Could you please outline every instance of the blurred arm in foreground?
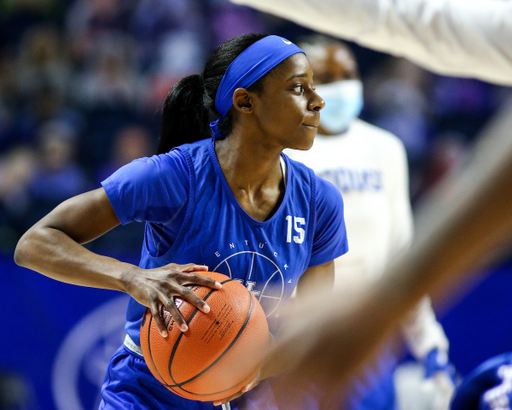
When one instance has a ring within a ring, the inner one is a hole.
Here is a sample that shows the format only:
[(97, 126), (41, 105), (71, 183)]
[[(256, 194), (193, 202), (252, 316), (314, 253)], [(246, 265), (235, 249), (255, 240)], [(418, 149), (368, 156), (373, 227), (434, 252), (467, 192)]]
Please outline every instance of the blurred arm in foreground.
[(503, 124), (498, 123), (487, 136), (481, 138), (472, 161), (462, 173), (452, 175), (434, 192), (419, 210), (417, 235), (410, 250), (393, 264), (375, 285), (349, 300), (340, 298), (336, 292), (330, 297), (323, 295), (314, 296), (289, 315), (290, 325), (270, 354), (269, 362), (286, 371), (281, 384), (282, 388), (289, 389), (291, 384), (306, 381), (315, 381), (327, 389), (336, 389), (371, 356), (372, 352), (398, 327), (399, 322), (412, 307), (426, 294), (448, 294), (467, 277), (469, 271), (488, 264), (512, 237), (512, 213), (509, 208), (512, 201), (512, 140), (509, 135), (511, 113), (505, 113)]
[(512, 86), (512, 2), (499, 0), (475, 0), (470, 2), (463, 0), (230, 0), (235, 3), (247, 5), (292, 21), (318, 31), (349, 40), (376, 50), (407, 58), (425, 68), (441, 74), (464, 77), (473, 77), (486, 81)]

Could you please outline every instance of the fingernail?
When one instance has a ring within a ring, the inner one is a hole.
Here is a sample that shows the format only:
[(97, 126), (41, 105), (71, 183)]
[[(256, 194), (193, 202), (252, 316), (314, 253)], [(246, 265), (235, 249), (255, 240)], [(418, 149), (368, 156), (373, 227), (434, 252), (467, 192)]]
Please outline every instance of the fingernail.
[(180, 329), (182, 332), (186, 332), (188, 330), (188, 326), (186, 324), (182, 324), (180, 327)]
[(167, 338), (168, 336), (168, 332), (165, 330), (164, 329), (161, 333), (162, 337)]
[(216, 288), (220, 289), (221, 287), (222, 289), (222, 284), (216, 281), (215, 284)]
[(214, 402), (214, 404), (213, 402), (214, 406), (218, 406), (222, 404), (221, 402)]
[(243, 387), (241, 391), (245, 393), (246, 392), (249, 390), (249, 386), (244, 386), (246, 387)]
[(208, 305), (204, 305), (202, 310), (203, 310), (204, 313), (209, 313), (210, 311), (210, 307)]

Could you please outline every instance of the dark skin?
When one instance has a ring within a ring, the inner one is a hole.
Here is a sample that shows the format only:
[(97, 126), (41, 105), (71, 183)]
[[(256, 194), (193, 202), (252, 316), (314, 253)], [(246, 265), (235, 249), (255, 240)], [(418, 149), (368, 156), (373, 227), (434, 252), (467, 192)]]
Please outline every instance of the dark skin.
[[(31, 269), (56, 280), (77, 285), (122, 291), (150, 309), (161, 334), (167, 338), (167, 332), (161, 314), (163, 308), (168, 309), (183, 332), (188, 328), (174, 302), (175, 298), (182, 298), (207, 314), (209, 306), (194, 294), (186, 285), (196, 284), (216, 289), (221, 289), (220, 283), (199, 274), (209, 269), (205, 266), (193, 263), (184, 265), (172, 264), (153, 269), (145, 269), (91, 252), (83, 245), (103, 235), (120, 223), (103, 187), (72, 198), (62, 203), (27, 231), (20, 240), (15, 251), (15, 260), (17, 264)], [(284, 148), (309, 149), (317, 132), (320, 111), (325, 104), (313, 87), (313, 72), (306, 57), (302, 54), (296, 54), (284, 61), (275, 72), (265, 77), (262, 92), (258, 94), (241, 88), (236, 90), (233, 96), (233, 131), (227, 138), (216, 142), (215, 149), (222, 169), (229, 185), (242, 208), (255, 220), (263, 221), (272, 216), (281, 203), (285, 191), (279, 156)], [(303, 274), (304, 281), (331, 283), (334, 276), (334, 266), (332, 261), (309, 269)], [(223, 401), (227, 402), (256, 386), (260, 380), (270, 376), (264, 364), (259, 375), (236, 395)]]
[[(281, 391), (290, 394), (305, 384), (316, 383), (329, 393), (339, 394), (340, 388), (350, 386), (351, 376), (369, 361), (387, 338), (395, 334), (402, 319), (427, 293), (445, 298), (465, 287), (475, 269), (480, 272), (501, 255), (499, 251), (510, 248), (512, 237), (512, 213), (509, 208), (512, 201), (512, 144), (510, 136), (510, 121), (504, 115), (476, 145), (470, 162), (460, 171), (452, 174), (431, 192), (421, 205), (416, 208), (416, 235), (410, 250), (393, 263), (376, 283), (348, 300), (336, 292), (328, 296), (321, 292), (300, 304), (288, 316), (289, 325), (274, 346), (269, 363), (273, 363), (280, 371), (279, 386), (273, 385), (274, 393)], [(315, 64), (315, 55), (306, 49), (318, 82), (327, 81)]]

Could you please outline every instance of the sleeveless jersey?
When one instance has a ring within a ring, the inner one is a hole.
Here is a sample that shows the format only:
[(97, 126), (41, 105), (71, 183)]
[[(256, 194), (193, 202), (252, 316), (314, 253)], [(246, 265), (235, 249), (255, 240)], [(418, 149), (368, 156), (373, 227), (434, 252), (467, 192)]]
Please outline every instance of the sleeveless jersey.
[[(138, 218), (146, 221), (146, 232), (141, 256), (140, 267), (148, 269), (163, 266), (172, 262), (179, 264), (194, 263), (207, 265), (210, 270), (222, 273), (241, 282), (256, 296), (265, 311), (271, 332), (276, 336), (280, 328), (279, 315), (280, 308), (290, 297), (300, 277), (309, 266), (315, 266), (335, 259), (348, 250), (343, 214), (343, 203), (339, 191), (330, 184), (316, 177), (310, 169), (284, 156), (287, 171), (285, 195), (277, 211), (266, 221), (260, 222), (248, 215), (238, 203), (225, 178), (215, 153), (214, 139), (181, 146), (170, 153), (139, 160), (120, 169), (102, 184), (120, 221), (125, 223)], [(181, 226), (169, 249), (161, 254), (155, 254), (148, 245), (155, 232), (165, 236), (165, 226), (170, 216), (164, 209), (175, 191), (180, 193), (187, 178), (185, 210), (175, 211), (182, 219)], [(131, 298), (127, 310), (126, 332), (136, 344), (140, 343), (139, 333), (140, 323), (145, 308)], [(185, 171), (173, 162), (178, 154), (186, 165)], [(154, 209), (150, 212), (140, 214), (139, 209)]]

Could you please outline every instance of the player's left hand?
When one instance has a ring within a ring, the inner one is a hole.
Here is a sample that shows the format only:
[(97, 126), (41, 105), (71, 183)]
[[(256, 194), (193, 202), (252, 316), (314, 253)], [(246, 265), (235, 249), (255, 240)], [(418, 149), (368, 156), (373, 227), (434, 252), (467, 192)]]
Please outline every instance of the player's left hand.
[(422, 388), (426, 390), (432, 390), (434, 398), (432, 410), (448, 410), (455, 390), (456, 376), (456, 372), (454, 366), (449, 362), (447, 353), (434, 348), (424, 359), (425, 379)]
[[(218, 406), (229, 402), (241, 396), (245, 393), (251, 390), (257, 386), (261, 381), (267, 378), (276, 376), (275, 371), (273, 366), (270, 366), (268, 362), (264, 362), (262, 366), (256, 376), (237, 393), (225, 399), (213, 402), (214, 406)], [(269, 349), (274, 345), (275, 341), (274, 337), (270, 333)]]

